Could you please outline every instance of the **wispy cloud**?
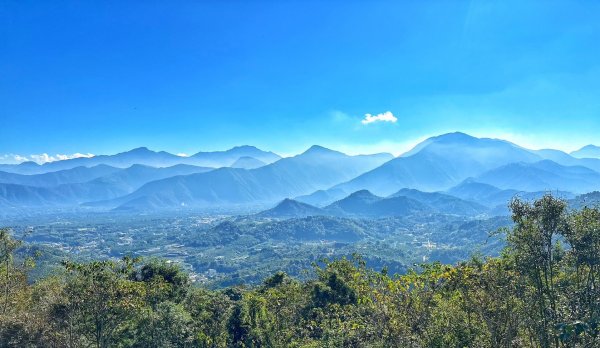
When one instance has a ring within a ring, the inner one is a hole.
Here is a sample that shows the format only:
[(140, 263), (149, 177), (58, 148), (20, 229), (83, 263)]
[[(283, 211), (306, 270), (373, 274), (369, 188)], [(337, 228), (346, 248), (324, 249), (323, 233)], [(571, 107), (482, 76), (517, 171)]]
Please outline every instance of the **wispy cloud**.
[(386, 112), (375, 115), (369, 114), (365, 114), (365, 118), (360, 122), (363, 124), (368, 124), (376, 122), (389, 122), (393, 123), (397, 122), (397, 118), (395, 117), (391, 111), (386, 111)]
[(329, 113), (332, 121), (338, 123), (347, 121), (351, 119), (350, 115), (342, 111), (338, 110), (334, 110)]
[(50, 155), (46, 153), (40, 154), (23, 155), (15, 154), (6, 154), (0, 155), (0, 162), (10, 164), (16, 164), (24, 162), (31, 161), (41, 164), (45, 163), (76, 158), (87, 157), (85, 158), (93, 157), (95, 154), (87, 153), (61, 154)]

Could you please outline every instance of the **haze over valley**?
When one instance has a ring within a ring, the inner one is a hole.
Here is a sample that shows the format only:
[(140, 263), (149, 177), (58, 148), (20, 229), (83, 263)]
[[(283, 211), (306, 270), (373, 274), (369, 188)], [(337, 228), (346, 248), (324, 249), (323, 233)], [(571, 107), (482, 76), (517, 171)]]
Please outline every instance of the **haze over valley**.
[[(445, 212), (450, 214), (470, 216), (499, 214), (513, 196), (533, 198), (549, 191), (568, 199), (600, 190), (600, 154), (583, 157), (580, 150), (570, 154), (557, 150), (531, 150), (501, 139), (479, 138), (457, 132), (429, 138), (398, 157), (385, 153), (351, 156), (335, 150), (316, 145), (297, 155), (284, 158), (273, 152), (246, 145), (222, 151), (198, 153), (187, 158), (162, 151), (156, 152), (144, 147), (112, 155), (104, 155), (50, 162), (39, 165), (33, 162), (0, 166), (0, 204), (4, 207), (2, 215), (14, 215), (26, 211), (30, 214), (61, 210), (97, 212), (162, 212), (185, 211), (204, 213), (215, 211), (251, 214), (272, 207), (270, 215), (274, 215), (280, 202), (287, 204), (293, 202), (314, 215), (369, 215), (368, 210), (348, 212), (331, 208), (332, 204), (354, 199), (370, 201), (377, 200), (377, 204), (396, 206), (387, 214), (407, 215)], [(437, 206), (440, 200), (456, 207), (450, 210)], [(370, 198), (362, 197), (357, 192), (362, 192)]]
[(339, 257), (359, 252), (375, 267), (390, 267), (397, 272), (405, 272), (414, 262), (431, 261), (455, 262), (478, 250), (494, 256), (504, 243), (492, 234), (510, 221), (508, 205), (515, 197), (530, 201), (551, 194), (566, 200), (572, 208), (595, 205), (600, 197), (600, 158), (588, 152), (577, 151), (571, 154), (556, 150), (531, 150), (501, 139), (479, 138), (456, 132), (428, 138), (398, 157), (384, 153), (351, 156), (335, 150), (315, 145), (296, 155), (286, 157), (248, 145), (212, 152), (202, 152), (184, 157), (143, 147), (116, 154), (62, 160), (40, 164), (29, 162), (2, 165), (0, 175), (0, 202), (2, 219), (29, 243), (53, 251), (46, 255), (74, 254), (85, 259), (91, 257), (113, 258), (128, 255), (163, 256), (179, 262), (202, 283), (223, 285), (257, 281), (279, 266), (297, 277), (319, 257)]
[(354, 1), (4, 1), (0, 1), (0, 347), (97, 347), (306, 348), (329, 347), (374, 348), (392, 347), (433, 348), (577, 348), (600, 347), (600, 13), (600, 2), (555, 0)]

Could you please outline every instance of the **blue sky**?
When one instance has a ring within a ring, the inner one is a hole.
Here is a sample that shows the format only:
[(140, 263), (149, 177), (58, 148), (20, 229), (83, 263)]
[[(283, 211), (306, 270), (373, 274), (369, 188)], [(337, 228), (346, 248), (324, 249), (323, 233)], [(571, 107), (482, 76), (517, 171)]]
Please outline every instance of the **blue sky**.
[[(506, 138), (531, 147), (551, 147), (572, 150), (588, 143), (600, 143), (600, 2), (590, 1), (395, 1), (391, 2), (315, 1), (155, 1), (0, 1), (0, 154), (33, 154), (112, 153), (143, 145), (180, 154), (250, 144), (285, 154), (297, 153), (311, 144), (320, 144), (353, 153), (387, 151), (398, 154), (425, 137), (451, 131)], [(389, 111), (394, 115), (395, 122), (378, 121), (362, 124), (366, 113), (374, 116)]]

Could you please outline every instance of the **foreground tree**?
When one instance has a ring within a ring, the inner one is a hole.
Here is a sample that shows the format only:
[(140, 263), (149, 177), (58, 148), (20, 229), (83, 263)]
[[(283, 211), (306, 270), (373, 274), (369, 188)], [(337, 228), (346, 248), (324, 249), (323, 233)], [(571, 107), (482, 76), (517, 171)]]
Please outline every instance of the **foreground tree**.
[(258, 286), (213, 290), (191, 286), (188, 276), (175, 264), (166, 261), (125, 258), (119, 261), (64, 262), (65, 271), (30, 284), (26, 281), (28, 268), (25, 257), (14, 257), (20, 245), (7, 230), (0, 231), (0, 347), (275, 347), (537, 347), (599, 347), (600, 289), (600, 209), (587, 207), (579, 211), (569, 211), (565, 202), (549, 195), (533, 202), (514, 200), (511, 204), (514, 226), (506, 231), (507, 246), (500, 257), (475, 257), (453, 266), (434, 263), (421, 265), (403, 275), (390, 276), (385, 269), (378, 272), (368, 268), (359, 256), (315, 264), (315, 278), (300, 282), (278, 272)]

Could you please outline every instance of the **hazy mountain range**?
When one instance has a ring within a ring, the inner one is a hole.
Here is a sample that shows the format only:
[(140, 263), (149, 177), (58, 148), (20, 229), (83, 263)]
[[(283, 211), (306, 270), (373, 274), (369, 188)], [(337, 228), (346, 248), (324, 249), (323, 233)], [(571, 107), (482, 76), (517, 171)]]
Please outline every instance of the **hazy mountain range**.
[(157, 167), (167, 167), (179, 164), (185, 164), (197, 166), (217, 168), (230, 166), (240, 159), (249, 158), (262, 163), (269, 164), (281, 159), (280, 156), (272, 152), (263, 151), (253, 146), (239, 146), (225, 151), (205, 152), (199, 152), (191, 156), (186, 157), (176, 155), (163, 151), (156, 152), (144, 147), (137, 148), (129, 151), (112, 155), (101, 155), (87, 158), (85, 157), (45, 163), (41, 165), (34, 162), (25, 162), (17, 165), (11, 164), (0, 164), (0, 171), (3, 171), (22, 174), (37, 174), (62, 170), (70, 169), (81, 166), (89, 167), (102, 164), (120, 168), (126, 168), (136, 164)]
[(412, 189), (403, 189), (387, 197), (379, 197), (366, 190), (357, 191), (342, 199), (322, 208), (317, 207), (291, 199), (285, 199), (273, 208), (262, 212), (257, 215), (264, 217), (284, 218), (289, 217), (322, 216), (330, 216), (376, 218), (409, 215), (444, 214), (467, 216), (475, 216), (489, 212), (488, 208), (475, 202), (461, 199), (447, 194), (435, 192), (424, 192)]
[(250, 212), (271, 207), (260, 214), (265, 217), (308, 216), (319, 215), (377, 217), (418, 214), (448, 214), (474, 216), (484, 214), (502, 214), (508, 201), (516, 195), (531, 199), (551, 190), (570, 200), (579, 195), (600, 190), (600, 148), (590, 145), (570, 154), (557, 150), (530, 150), (500, 139), (477, 138), (461, 133), (450, 133), (427, 139), (399, 157), (383, 154), (352, 156), (316, 145), (296, 156), (283, 158), (272, 152), (264, 151), (252, 146), (241, 146), (224, 151), (202, 152), (186, 157), (140, 148), (117, 154), (65, 160), (40, 165), (30, 162), (14, 165), (0, 165), (0, 206), (6, 211), (35, 211), (61, 207), (129, 211), (157, 211), (179, 209), (205, 210), (215, 208), (226, 209), (234, 207)]

